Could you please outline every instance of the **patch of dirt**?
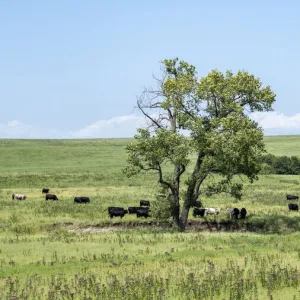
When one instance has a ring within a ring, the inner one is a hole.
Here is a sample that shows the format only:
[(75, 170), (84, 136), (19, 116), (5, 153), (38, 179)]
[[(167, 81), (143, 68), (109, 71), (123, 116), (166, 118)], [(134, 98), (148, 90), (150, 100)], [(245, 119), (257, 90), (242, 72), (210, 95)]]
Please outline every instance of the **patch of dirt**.
[[(71, 223), (63, 223), (64, 227), (69, 231), (73, 232), (92, 233), (97, 233), (99, 234), (103, 233), (107, 233), (119, 231), (126, 229), (141, 228), (170, 228), (173, 226), (167, 222), (158, 222), (152, 221), (148, 222), (146, 221), (144, 222), (114, 222), (116, 223), (105, 222), (97, 224), (89, 225), (80, 225), (76, 226)], [(243, 222), (238, 222), (230, 221), (226, 222), (208, 221), (200, 221), (192, 220), (187, 223), (186, 232), (194, 232), (205, 231), (209, 232), (228, 231), (234, 232), (235, 231), (243, 232), (252, 230)]]
[(102, 234), (106, 233), (115, 232), (121, 230), (122, 228), (113, 227), (109, 227), (101, 228), (93, 226), (85, 228), (76, 227), (74, 226), (73, 228), (69, 228), (68, 231), (71, 232), (92, 233), (90, 234)]

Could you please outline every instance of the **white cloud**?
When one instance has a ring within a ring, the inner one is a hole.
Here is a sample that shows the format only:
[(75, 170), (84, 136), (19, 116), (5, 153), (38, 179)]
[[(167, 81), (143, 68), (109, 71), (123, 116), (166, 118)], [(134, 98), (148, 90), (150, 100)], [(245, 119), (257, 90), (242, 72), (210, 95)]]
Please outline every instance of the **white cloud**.
[(132, 137), (136, 132), (136, 128), (143, 126), (144, 122), (144, 118), (139, 116), (133, 115), (127, 115), (123, 116), (117, 117), (111, 119), (105, 120), (100, 120), (85, 127), (77, 131), (70, 132), (70, 138), (109, 138), (128, 137)]
[(14, 121), (9, 121), (7, 124), (8, 127), (17, 127), (23, 124), (21, 123), (23, 122), (21, 122), (17, 120), (12, 120)]
[(277, 112), (273, 111), (275, 112), (256, 112), (251, 114), (250, 117), (257, 122), (265, 129), (277, 129), (275, 128), (284, 129), (300, 129), (300, 114), (296, 114), (292, 116), (287, 116), (282, 113)]
[(60, 131), (55, 129), (51, 129), (43, 128), (39, 126), (35, 125), (30, 125), (18, 120), (13, 120), (11, 121), (10, 121), (5, 124), (0, 124), (0, 138), (19, 138), (23, 139), (56, 138), (63, 138), (67, 137), (64, 133)]
[(264, 130), (265, 135), (286, 134), (300, 134), (300, 115), (299, 113), (292, 116), (287, 116), (279, 112), (274, 111), (272, 112), (257, 112), (250, 114), (251, 119), (255, 120)]
[[(0, 138), (80, 138), (112, 138), (133, 137), (136, 133), (136, 128), (145, 126), (146, 124), (144, 117), (135, 115), (126, 115), (104, 120), (100, 120), (78, 130), (69, 131), (65, 131), (49, 128), (45, 128), (35, 125), (26, 124), (19, 120), (12, 120), (5, 124), (0, 124)], [(294, 134), (300, 134), (300, 114), (296, 114), (292, 116), (287, 116), (282, 113), (276, 112), (257, 112), (250, 114), (250, 117), (257, 122), (264, 130), (265, 135)]]

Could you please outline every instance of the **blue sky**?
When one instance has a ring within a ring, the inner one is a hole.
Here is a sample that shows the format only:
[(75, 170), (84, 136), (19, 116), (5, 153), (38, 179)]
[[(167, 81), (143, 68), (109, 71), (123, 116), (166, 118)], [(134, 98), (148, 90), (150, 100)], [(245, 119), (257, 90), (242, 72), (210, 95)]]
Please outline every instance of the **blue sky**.
[(204, 76), (215, 67), (222, 71), (244, 69), (260, 77), (263, 83), (271, 86), (277, 95), (274, 112), (267, 114), (257, 114), (253, 116), (265, 129), (265, 134), (298, 134), (300, 130), (300, 92), (299, 88), (300, 52), (300, 3), (296, 1), (169, 1), (102, 1), (96, 0), (28, 1), (0, 1), (0, 47), (1, 51), (0, 70), (0, 138), (65, 138), (106, 137), (128, 137), (133, 135), (137, 126), (142, 123), (142, 119), (133, 108), (142, 89), (153, 84), (152, 73), (159, 74), (159, 60), (177, 57), (196, 66), (199, 76)]

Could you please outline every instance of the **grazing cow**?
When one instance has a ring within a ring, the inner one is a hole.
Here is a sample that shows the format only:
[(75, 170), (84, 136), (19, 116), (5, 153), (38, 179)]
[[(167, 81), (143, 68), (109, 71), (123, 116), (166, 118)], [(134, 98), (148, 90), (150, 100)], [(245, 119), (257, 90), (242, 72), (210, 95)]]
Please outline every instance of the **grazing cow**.
[(42, 191), (42, 193), (49, 193), (49, 189), (45, 188), (43, 188)]
[(206, 209), (202, 208), (194, 208), (193, 211), (193, 216), (196, 217), (198, 216), (203, 217), (205, 216)]
[(109, 212), (114, 209), (123, 210), (125, 209), (121, 207), (111, 207), (111, 206), (107, 208), (108, 212)]
[(293, 210), (298, 211), (299, 210), (298, 205), (299, 204), (288, 204), (288, 207), (291, 212)]
[(146, 200), (140, 200), (140, 206), (150, 206), (150, 201)]
[(117, 217), (123, 218), (126, 213), (127, 215), (128, 211), (128, 210), (123, 209), (125, 208), (119, 207), (108, 207), (108, 213), (110, 218)]
[(128, 213), (131, 214), (135, 214), (136, 213), (139, 208), (140, 210), (140, 207), (128, 207)]
[(287, 194), (286, 196), (286, 200), (298, 200), (299, 198), (299, 196), (296, 196)]
[(145, 208), (139, 208), (136, 212), (136, 216), (139, 217), (144, 217), (146, 218), (150, 217), (149, 213), (149, 209)]
[(90, 201), (89, 197), (74, 197), (74, 203), (90, 203)]
[(17, 200), (26, 200), (27, 198), (27, 196), (23, 194), (12, 194), (12, 200), (16, 199)]
[(45, 200), (59, 200), (55, 194), (46, 194)]
[(245, 219), (246, 218), (247, 212), (246, 208), (242, 208), (240, 212), (240, 217), (241, 219)]
[(216, 216), (217, 215), (220, 213), (220, 209), (218, 208), (205, 208), (206, 212), (206, 214), (212, 214)]

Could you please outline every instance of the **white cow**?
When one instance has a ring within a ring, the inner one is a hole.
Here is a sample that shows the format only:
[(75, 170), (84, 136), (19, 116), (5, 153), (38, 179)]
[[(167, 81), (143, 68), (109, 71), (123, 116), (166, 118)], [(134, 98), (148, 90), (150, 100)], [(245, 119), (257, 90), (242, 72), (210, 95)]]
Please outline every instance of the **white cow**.
[(220, 209), (218, 208), (205, 208), (206, 212), (206, 216), (208, 214), (212, 214), (216, 216), (217, 215), (220, 213)]
[(12, 199), (15, 200), (13, 199), (22, 200), (26, 200), (27, 198), (27, 196), (23, 194), (12, 194)]
[(230, 218), (232, 218), (233, 208), (227, 208), (226, 211), (227, 216)]

